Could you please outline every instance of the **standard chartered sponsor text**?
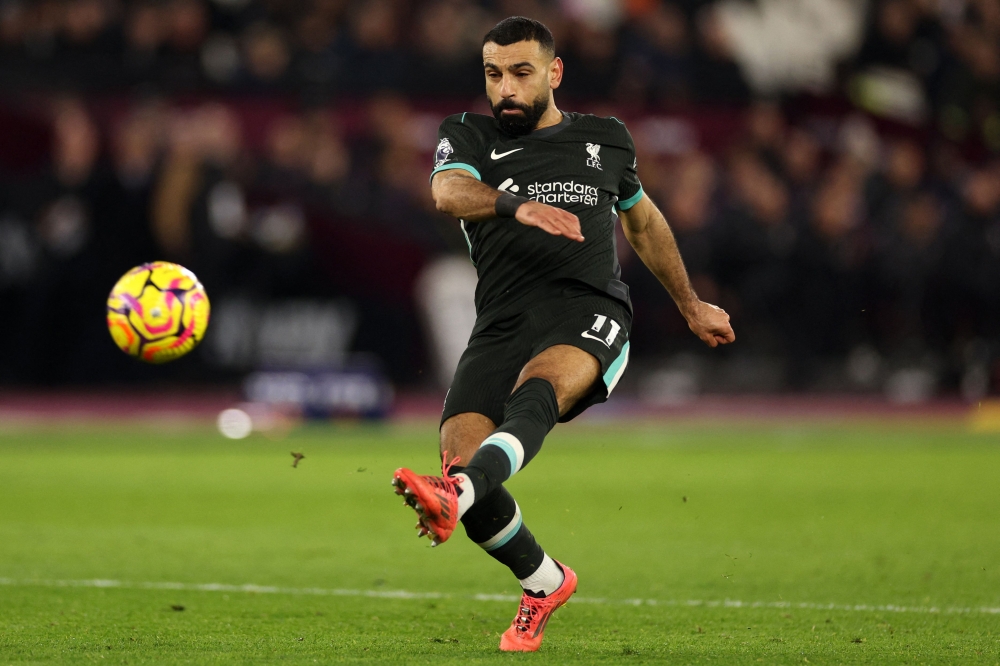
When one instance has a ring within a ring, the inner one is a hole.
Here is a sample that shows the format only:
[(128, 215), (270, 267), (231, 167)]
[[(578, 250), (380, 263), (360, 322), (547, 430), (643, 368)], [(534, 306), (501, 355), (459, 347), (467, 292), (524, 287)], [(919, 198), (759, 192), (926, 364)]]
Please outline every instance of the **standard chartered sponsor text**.
[(596, 205), (598, 201), (598, 188), (570, 180), (562, 182), (534, 183), (528, 186), (527, 193), (530, 199), (546, 204), (565, 203), (583, 203), (587, 205)]

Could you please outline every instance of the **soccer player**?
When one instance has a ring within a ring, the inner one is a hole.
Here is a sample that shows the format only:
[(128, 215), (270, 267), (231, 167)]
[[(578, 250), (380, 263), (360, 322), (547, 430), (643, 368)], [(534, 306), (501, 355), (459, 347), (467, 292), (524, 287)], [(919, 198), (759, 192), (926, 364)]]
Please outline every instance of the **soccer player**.
[(550, 614), (575, 592), (578, 578), (572, 569), (548, 556), (522, 521), (521, 511), (503, 483), (533, 460), (551, 428), (606, 400), (627, 368), (632, 310), (627, 286), (621, 282), (615, 247), (615, 223), (620, 218), (627, 240), (671, 295), (695, 335), (712, 347), (735, 340), (726, 312), (699, 299), (692, 288), (669, 226), (639, 184), (633, 140), (620, 120), (558, 110), (553, 95), (563, 78), (563, 62), (556, 56), (552, 34), (541, 22), (514, 16), (497, 24), (483, 39), (486, 90), (494, 117), (465, 113), (448, 117), (441, 125), (430, 187), (438, 209), (459, 219), (478, 273), (476, 323), (445, 401), (440, 430), (443, 476), (422, 476), (402, 467), (394, 473), (393, 486), (417, 512), (419, 536), (429, 535), (435, 546), (448, 540), (460, 519), (468, 536), (516, 575), (524, 592), (515, 619), (499, 641), (503, 651), (537, 651)]

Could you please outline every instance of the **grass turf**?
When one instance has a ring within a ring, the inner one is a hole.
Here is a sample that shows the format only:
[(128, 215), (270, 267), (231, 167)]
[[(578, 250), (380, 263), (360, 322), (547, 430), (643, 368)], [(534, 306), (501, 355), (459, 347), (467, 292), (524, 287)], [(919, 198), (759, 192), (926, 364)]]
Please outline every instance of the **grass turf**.
[[(307, 427), (276, 443), (259, 437), (232, 443), (209, 431), (160, 432), (138, 427), (86, 431), (9, 432), (0, 436), (0, 592), (0, 663), (327, 663), (331, 662), (468, 663), (527, 660), (542, 663), (639, 663), (1000, 664), (1000, 613), (1000, 562), (1000, 448), (995, 437), (929, 427), (659, 426), (574, 426), (557, 428), (536, 460), (508, 484), (543, 547), (578, 570), (581, 597), (554, 615), (542, 651), (533, 655), (499, 655), (495, 644), (516, 610), (514, 602), (475, 598), (475, 594), (514, 595), (520, 591), (507, 571), (458, 534), (438, 550), (413, 537), (414, 516), (391, 491), (389, 480), (395, 466), (434, 470), (435, 428)], [(91, 579), (149, 583), (218, 583), (370, 591), (379, 596), (124, 587), (57, 586), (53, 582)], [(442, 598), (393, 598), (391, 590), (446, 593)], [(847, 606), (906, 605), (910, 610), (847, 610)], [(293, 449), (306, 454), (296, 470), (291, 467)], [(738, 607), (724, 600), (773, 604)]]

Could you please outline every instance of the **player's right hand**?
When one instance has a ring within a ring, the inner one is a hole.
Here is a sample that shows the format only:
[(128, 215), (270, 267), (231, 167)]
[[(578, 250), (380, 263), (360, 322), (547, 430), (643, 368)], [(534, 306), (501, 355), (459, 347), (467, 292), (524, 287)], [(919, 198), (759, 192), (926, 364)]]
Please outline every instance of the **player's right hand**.
[(579, 220), (577, 216), (562, 209), (552, 206), (533, 201), (527, 201), (518, 207), (515, 218), (524, 225), (537, 227), (550, 234), (558, 236), (563, 236), (580, 242), (584, 241)]
[(735, 334), (731, 325), (729, 315), (720, 307), (699, 300), (684, 314), (689, 324), (690, 330), (709, 346), (714, 348), (722, 344), (728, 344), (735, 341)]

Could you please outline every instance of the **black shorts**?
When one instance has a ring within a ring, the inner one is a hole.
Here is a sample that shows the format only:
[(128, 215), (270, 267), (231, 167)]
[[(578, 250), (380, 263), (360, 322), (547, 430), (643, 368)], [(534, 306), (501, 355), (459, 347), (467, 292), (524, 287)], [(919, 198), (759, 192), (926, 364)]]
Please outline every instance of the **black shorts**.
[(569, 421), (594, 404), (605, 402), (624, 372), (629, 359), (629, 337), (632, 318), (629, 308), (621, 302), (586, 287), (574, 285), (561, 290), (558, 295), (535, 303), (525, 311), (476, 328), (460, 360), (450, 389), (446, 397), (441, 422), (457, 414), (471, 412), (483, 414), (497, 425), (503, 423), (505, 404), (521, 371), (528, 361), (551, 346), (565, 344), (584, 350), (598, 359), (601, 367), (601, 377), (589, 393), (560, 418), (560, 422)]

